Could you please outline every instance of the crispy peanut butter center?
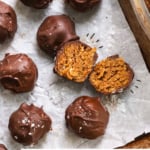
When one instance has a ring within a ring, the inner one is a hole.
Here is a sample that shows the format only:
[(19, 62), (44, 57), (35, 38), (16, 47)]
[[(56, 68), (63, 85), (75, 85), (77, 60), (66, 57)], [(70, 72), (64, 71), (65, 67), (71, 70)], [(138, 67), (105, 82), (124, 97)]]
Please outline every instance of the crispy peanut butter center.
[(133, 73), (131, 69), (129, 67), (124, 61), (123, 59), (118, 57), (119, 58), (108, 58), (100, 62), (95, 66), (94, 70), (90, 76), (90, 80), (91, 84), (95, 87), (97, 91), (108, 94), (115, 93), (121, 91), (128, 86), (131, 81), (133, 77)]
[(79, 42), (70, 42), (72, 43), (65, 44), (63, 48), (59, 54), (57, 58), (56, 63), (55, 69), (57, 73), (61, 76), (68, 78), (70, 80), (72, 80), (78, 82), (83, 82), (87, 77), (89, 73), (90, 73), (95, 62), (94, 57), (95, 59), (96, 52), (96, 48), (92, 48)]

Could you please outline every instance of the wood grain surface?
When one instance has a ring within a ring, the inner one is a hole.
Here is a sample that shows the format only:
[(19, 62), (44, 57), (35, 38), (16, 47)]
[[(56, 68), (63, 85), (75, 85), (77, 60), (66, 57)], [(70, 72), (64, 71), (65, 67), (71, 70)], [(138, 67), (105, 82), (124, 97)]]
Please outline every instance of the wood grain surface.
[(118, 0), (122, 9), (127, 20), (133, 33), (134, 33), (136, 39), (138, 43), (144, 58), (146, 64), (150, 72), (150, 40), (142, 28), (138, 21), (131, 4), (130, 0)]

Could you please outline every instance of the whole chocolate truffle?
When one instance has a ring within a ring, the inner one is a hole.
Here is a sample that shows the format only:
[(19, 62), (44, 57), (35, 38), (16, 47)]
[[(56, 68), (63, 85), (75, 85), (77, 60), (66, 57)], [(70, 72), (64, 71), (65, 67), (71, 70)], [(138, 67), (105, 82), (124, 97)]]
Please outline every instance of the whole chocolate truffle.
[(99, 101), (99, 98), (95, 98), (86, 96), (83, 96), (78, 98), (66, 109), (65, 120), (66, 118), (67, 127), (71, 128), (75, 133), (81, 137), (89, 139), (94, 139), (104, 134), (106, 127), (108, 123), (109, 118), (109, 114), (108, 112), (102, 105)]
[(0, 62), (0, 81), (4, 87), (5, 88), (11, 90), (15, 92), (27, 92), (32, 90), (37, 79), (38, 73), (36, 65), (34, 63), (31, 58), (30, 58), (25, 54), (13, 54), (15, 55), (6, 54), (4, 59), (1, 61)]
[(23, 4), (28, 6), (31, 7), (39, 9), (43, 9), (47, 7), (48, 7), (49, 3), (53, 0), (20, 0), (24, 3)]
[(2, 144), (0, 144), (0, 150), (7, 150), (7, 148)]
[(78, 39), (80, 38), (76, 35), (75, 29), (75, 25), (74, 23), (69, 16), (63, 15), (53, 15), (55, 16), (50, 16), (46, 18), (39, 28), (37, 34), (37, 40), (39, 45), (41, 49), (45, 51), (52, 57), (54, 57), (56, 54), (59, 47), (66, 42)]
[(67, 3), (75, 9), (81, 12), (82, 12), (86, 11), (95, 6), (102, 1), (100, 0), (65, 0), (66, 2)]
[(17, 29), (17, 21), (16, 14), (12, 7), (5, 3), (1, 1), (0, 2), (0, 43), (3, 43), (5, 40), (13, 37)]
[(19, 108), (19, 109), (12, 113), (9, 120), (9, 124), (8, 126), (12, 136), (14, 140), (24, 145), (26, 145), (37, 144), (40, 139), (50, 130), (51, 130), (51, 120), (49, 116), (44, 112), (42, 108), (39, 108), (33, 105), (34, 104), (28, 105), (25, 103), (23, 103)]

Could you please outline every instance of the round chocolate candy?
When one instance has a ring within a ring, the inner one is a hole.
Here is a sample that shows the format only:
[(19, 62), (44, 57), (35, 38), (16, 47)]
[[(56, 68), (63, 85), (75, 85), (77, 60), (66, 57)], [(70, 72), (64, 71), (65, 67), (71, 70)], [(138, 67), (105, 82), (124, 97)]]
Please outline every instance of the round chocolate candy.
[(33, 89), (38, 76), (38, 71), (36, 66), (32, 60), (33, 59), (29, 58), (26, 54), (17, 54), (9, 55), (11, 54), (6, 54), (4, 59), (1, 61), (0, 62), (0, 81), (4, 88), (11, 90), (15, 92), (27, 92), (32, 90)]
[(0, 144), (0, 150), (6, 150), (8, 149), (4, 146), (6, 145)]
[(74, 23), (69, 16), (63, 15), (53, 15), (55, 16), (50, 16), (46, 18), (42, 24), (40, 26), (37, 33), (37, 39), (39, 47), (46, 52), (52, 57), (55, 57), (58, 49), (65, 43), (69, 41), (76, 40), (80, 38), (76, 35), (75, 29), (75, 25)]
[(101, 1), (102, 0), (65, 0), (66, 4), (67, 3), (76, 10), (82, 12), (84, 12), (99, 4)]
[(40, 139), (50, 130), (51, 130), (51, 122), (52, 124), (50, 117), (44, 112), (42, 108), (37, 107), (32, 104), (30, 105), (25, 104), (27, 103), (23, 103), (19, 108), (19, 109), (12, 113), (9, 120), (9, 124), (8, 126), (12, 136), (14, 140), (24, 145), (32, 145), (37, 144)]
[(109, 114), (108, 112), (103, 106), (100, 102), (100, 100), (101, 99), (92, 97), (86, 96), (82, 96), (78, 98), (66, 109), (66, 112), (65, 116), (67, 127), (74, 131), (75, 133), (81, 137), (89, 139), (94, 139), (104, 134), (108, 123), (109, 118)]
[(52, 0), (21, 0), (23, 4), (28, 6), (31, 7), (38, 9), (42, 9), (47, 8), (49, 4)]
[(2, 43), (7, 39), (13, 38), (14, 35), (17, 29), (17, 21), (16, 14), (12, 7), (5, 3), (1, 1), (0, 2), (0, 43)]

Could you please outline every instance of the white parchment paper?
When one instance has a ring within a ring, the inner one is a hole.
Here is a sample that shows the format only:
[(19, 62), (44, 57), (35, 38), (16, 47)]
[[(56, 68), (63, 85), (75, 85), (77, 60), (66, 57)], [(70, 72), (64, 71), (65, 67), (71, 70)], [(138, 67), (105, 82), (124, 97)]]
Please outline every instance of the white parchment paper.
[[(150, 88), (150, 76), (147, 70), (138, 46), (132, 33), (123, 15), (117, 0), (103, 0), (101, 6), (86, 13), (79, 13), (64, 5), (63, 0), (54, 0), (46, 10), (37, 10), (25, 6), (18, 0), (3, 0), (14, 8), (17, 14), (18, 22), (18, 29), (14, 39), (10, 42), (0, 45), (0, 60), (4, 57), (5, 53), (26, 53), (33, 59), (37, 66), (39, 71), (39, 78), (33, 91), (28, 93), (16, 94), (4, 89), (0, 85), (0, 143), (4, 143), (8, 148), (10, 150), (18, 150), (22, 148), (29, 148), (15, 142), (10, 135), (8, 128), (8, 120), (12, 112), (17, 109), (22, 102), (33, 103), (38, 106), (42, 106), (47, 114), (51, 116), (53, 122), (52, 126), (53, 130), (50, 132), (32, 148), (112, 148), (123, 145), (144, 132), (150, 132), (150, 96), (149, 92)], [(98, 93), (86, 82), (83, 84), (77, 84), (62, 78), (53, 73), (54, 62), (47, 55), (38, 48), (36, 40), (36, 33), (39, 26), (47, 15), (61, 14), (63, 13), (68, 14), (75, 20), (77, 32), (81, 37), (81, 40), (86, 42), (92, 46), (96, 46), (99, 56), (98, 61), (111, 55), (118, 54), (124, 58), (131, 66), (135, 73), (135, 78), (130, 88), (122, 94), (108, 97), (103, 96)], [(110, 120), (105, 135), (95, 140), (91, 140), (83, 139), (66, 129), (64, 115), (65, 110), (70, 103), (76, 98), (83, 95), (96, 96), (101, 96), (103, 102), (110, 112)], [(94, 41), (101, 40), (98, 42)]]

